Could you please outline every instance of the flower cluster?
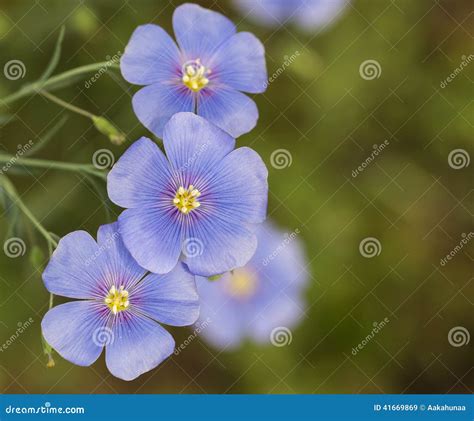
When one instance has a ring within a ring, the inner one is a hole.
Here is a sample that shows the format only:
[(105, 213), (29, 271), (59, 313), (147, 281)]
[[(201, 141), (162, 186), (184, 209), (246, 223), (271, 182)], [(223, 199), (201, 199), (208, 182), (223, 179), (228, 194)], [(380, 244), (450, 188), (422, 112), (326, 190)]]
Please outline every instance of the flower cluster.
[[(219, 314), (219, 319), (206, 334), (215, 342), (237, 343), (240, 336), (249, 335), (258, 340), (277, 322), (291, 323), (300, 316), (299, 298), (304, 277), (300, 252), (294, 243), (285, 250), (285, 258), (261, 264), (262, 259), (278, 245), (279, 235), (270, 225), (261, 225), (266, 218), (268, 191), (266, 166), (256, 152), (246, 147), (235, 148), (235, 138), (255, 127), (258, 115), (255, 103), (240, 91), (254, 93), (262, 92), (267, 77), (263, 45), (250, 33), (237, 33), (234, 24), (220, 14), (192, 4), (184, 4), (174, 11), (173, 24), (177, 45), (165, 31), (156, 25), (143, 25), (133, 33), (121, 60), (122, 75), (131, 83), (145, 85), (133, 98), (133, 108), (140, 121), (154, 134), (163, 139), (163, 150), (152, 140), (143, 136), (130, 146), (107, 175), (107, 190), (111, 201), (124, 209), (117, 222), (99, 227), (97, 242), (85, 231), (77, 231), (62, 237), (43, 275), (45, 286), (53, 294), (77, 300), (50, 309), (42, 321), (43, 335), (48, 344), (67, 360), (80, 366), (89, 366), (98, 359), (104, 348), (107, 367), (115, 377), (131, 380), (154, 368), (173, 353), (175, 345), (172, 336), (160, 325), (185, 326), (196, 322), (202, 305), (204, 317)], [(264, 309), (268, 314), (249, 331), (248, 322)], [(225, 295), (231, 299), (222, 316), (213, 309), (212, 303), (225, 305)], [(244, 305), (246, 322), (236, 323), (235, 313), (241, 312)], [(206, 278), (222, 275), (220, 281), (211, 282)]]

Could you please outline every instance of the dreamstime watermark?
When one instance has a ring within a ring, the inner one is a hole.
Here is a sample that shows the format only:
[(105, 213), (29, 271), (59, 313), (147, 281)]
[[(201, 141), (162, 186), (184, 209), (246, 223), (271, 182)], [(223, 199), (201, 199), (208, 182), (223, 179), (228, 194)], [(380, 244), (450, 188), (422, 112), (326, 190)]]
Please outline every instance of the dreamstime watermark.
[(283, 169), (291, 166), (292, 164), (293, 159), (291, 153), (286, 149), (277, 149), (272, 152), (272, 153), (270, 157), (270, 162), (272, 166), (276, 169)]
[(11, 159), (4, 164), (2, 168), (0, 168), (0, 175), (1, 175), (7, 172), (22, 156), (32, 148), (34, 144), (33, 140), (29, 140), (25, 145), (21, 145), (21, 144), (17, 146), (17, 151), (15, 155), (11, 157)]
[(470, 54), (469, 56), (463, 55), (461, 58), (462, 60), (459, 66), (454, 69), (453, 71), (447, 78), (440, 82), (440, 87), (443, 89), (459, 75), (464, 69), (466, 67), (474, 60), (474, 55)]
[(287, 55), (283, 56), (284, 60), (281, 66), (279, 66), (271, 76), (265, 81), (264, 86), (263, 84), (264, 89), (267, 89), (269, 85), (278, 79), (285, 70), (293, 64), (300, 55), (301, 54), (299, 50), (297, 50), (289, 56)]
[(468, 152), (466, 150), (462, 149), (454, 149), (449, 153), (448, 158), (448, 163), (450, 167), (457, 170), (460, 169), (466, 168), (469, 166), (470, 162), (470, 156)]
[(379, 145), (375, 144), (373, 146), (373, 150), (369, 156), (354, 170), (352, 172), (352, 177), (355, 178), (367, 168), (383, 151), (390, 143), (387, 139), (384, 142)]
[(460, 347), (469, 344), (470, 340), (470, 334), (468, 330), (464, 327), (462, 326), (454, 326), (448, 333), (448, 341), (452, 347)]
[(373, 237), (367, 237), (362, 240), (359, 245), (359, 251), (363, 257), (368, 258), (372, 258), (381, 254), (382, 246), (380, 242), (377, 238)]
[(270, 340), (272, 344), (273, 345), (277, 347), (283, 347), (291, 344), (293, 337), (291, 330), (289, 328), (282, 326), (278, 327), (277, 327), (272, 330), (270, 336)]
[(10, 80), (14, 81), (20, 79), (22, 79), (26, 74), (26, 67), (24, 63), (20, 60), (18, 60), (14, 59), (7, 62), (5, 64), (3, 69), (5, 77)]
[(462, 239), (460, 241), (444, 258), (440, 259), (440, 266), (444, 266), (462, 250), (464, 246), (468, 244), (473, 237), (474, 239), (474, 232), (469, 232), (468, 234), (464, 233), (461, 234)]
[(109, 168), (112, 167), (115, 162), (115, 158), (113, 154), (110, 150), (106, 149), (99, 149), (94, 153), (92, 159), (93, 166), (100, 170), (104, 170)]
[(369, 59), (362, 62), (359, 67), (359, 73), (361, 77), (365, 80), (372, 80), (377, 79), (381, 76), (382, 70), (382, 68), (379, 62), (373, 59)]
[(6, 256), (10, 258), (17, 258), (25, 255), (26, 251), (26, 245), (23, 239), (17, 237), (8, 238), (4, 243), (3, 249)]
[(112, 65), (119, 63), (122, 53), (123, 52), (119, 51), (111, 57), (110, 56), (106, 56), (107, 61), (106, 62), (91, 78), (86, 81), (84, 85), (86, 89), (88, 89), (104, 74), (105, 74)]
[(44, 405), (37, 407), (27, 406), (23, 406), (15, 407), (11, 405), (5, 408), (5, 413), (13, 415), (18, 414), (18, 415), (37, 414), (85, 414), (85, 407), (58, 407), (52, 406), (50, 402), (45, 402)]
[(92, 335), (92, 339), (94, 344), (100, 347), (111, 345), (114, 341), (115, 337), (114, 333), (112, 329), (108, 327), (100, 327), (96, 329), (95, 329)]
[(200, 145), (200, 146), (186, 161), (183, 165), (181, 165), (178, 169), (179, 172), (183, 172), (185, 171), (194, 164), (194, 163), (201, 155), (207, 151), (209, 147), (209, 143), (204, 143)]
[(204, 245), (202, 241), (198, 238), (192, 237), (184, 240), (182, 246), (182, 253), (188, 258), (192, 258), (200, 256), (203, 253), (204, 249)]
[(364, 349), (367, 344), (382, 330), (390, 321), (388, 317), (385, 317), (382, 321), (378, 322), (373, 322), (373, 328), (369, 334), (355, 347), (351, 350), (352, 355), (356, 356), (360, 351)]
[(202, 322), (198, 322), (195, 326), (196, 326), (193, 331), (180, 345), (176, 347), (174, 351), (174, 355), (178, 355), (197, 338), (200, 333), (207, 328), (212, 321), (209, 317), (207, 319)]
[(112, 235), (108, 234), (105, 240), (95, 252), (94, 254), (85, 260), (84, 265), (87, 267), (91, 265), (104, 251), (108, 250), (113, 246), (115, 242), (120, 236), (119, 232), (115, 231)]
[(289, 234), (286, 233), (285, 236), (284, 240), (274, 249), (272, 253), (265, 257), (262, 261), (263, 266), (266, 266), (271, 263), (271, 261), (275, 259), (289, 244), (291, 244), (300, 233), (299, 227), (298, 229), (297, 227), (294, 231)]
[(1, 345), (0, 350), (2, 353), (8, 349), (20, 336), (29, 327), (34, 323), (34, 320), (31, 316), (29, 319), (23, 322), (18, 322), (17, 324), (17, 328), (14, 334), (13, 334)]

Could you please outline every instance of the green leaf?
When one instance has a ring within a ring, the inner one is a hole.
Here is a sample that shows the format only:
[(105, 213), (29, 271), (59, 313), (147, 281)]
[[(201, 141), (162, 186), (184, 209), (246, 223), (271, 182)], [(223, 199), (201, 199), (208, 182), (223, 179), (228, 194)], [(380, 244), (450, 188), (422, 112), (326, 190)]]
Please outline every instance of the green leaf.
[(56, 68), (61, 56), (61, 48), (64, 37), (65, 31), (65, 26), (62, 26), (59, 33), (58, 37), (56, 41), (55, 48), (53, 54), (47, 67), (39, 79), (41, 82), (49, 78)]
[(215, 281), (219, 280), (222, 276), (222, 274), (218, 274), (220, 275), (216, 275), (208, 277), (208, 280), (211, 281)]

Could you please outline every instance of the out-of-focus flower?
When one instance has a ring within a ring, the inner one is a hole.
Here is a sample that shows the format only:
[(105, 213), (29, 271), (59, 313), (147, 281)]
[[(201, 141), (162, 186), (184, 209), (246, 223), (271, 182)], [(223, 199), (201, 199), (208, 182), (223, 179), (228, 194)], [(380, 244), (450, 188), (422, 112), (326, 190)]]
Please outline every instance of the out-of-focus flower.
[(81, 366), (89, 366), (97, 360), (105, 347), (107, 367), (113, 375), (124, 380), (131, 380), (156, 367), (173, 352), (175, 343), (172, 337), (158, 322), (174, 326), (185, 326), (195, 322), (199, 313), (199, 304), (194, 277), (180, 264), (167, 275), (146, 274), (146, 270), (138, 266), (124, 246), (117, 230), (117, 223), (99, 227), (97, 243), (87, 232), (78, 231), (69, 234), (60, 241), (42, 277), (47, 288), (52, 294), (80, 300), (60, 305), (49, 310), (42, 322), (43, 335), (48, 344), (67, 360)]
[(330, 24), (338, 17), (348, 4), (350, 0), (234, 0), (235, 3), (245, 16), (269, 26), (277, 26), (293, 22), (300, 26), (306, 30), (318, 30), (325, 27)]
[(147, 128), (158, 136), (162, 137), (164, 126), (173, 114), (180, 112), (195, 112), (235, 137), (252, 130), (258, 118), (258, 111), (255, 102), (241, 92), (260, 93), (265, 91), (267, 77), (263, 46), (257, 38), (248, 32), (236, 33), (236, 26), (228, 19), (219, 13), (206, 9), (194, 4), (185, 4), (176, 8), (173, 17), (173, 27), (178, 46), (174, 41), (161, 27), (151, 24), (138, 27), (133, 34), (121, 59), (121, 70), (125, 79), (131, 83), (146, 86), (135, 94), (132, 101), (134, 110), (139, 119)]
[(308, 273), (305, 269), (306, 262), (297, 237), (298, 230), (288, 235), (281, 232), (268, 222), (260, 226), (257, 234), (258, 246), (256, 253), (247, 265), (224, 275), (214, 282), (200, 276), (196, 278), (201, 304), (200, 320), (210, 320), (200, 334), (209, 342), (220, 349), (231, 349), (237, 347), (246, 337), (261, 344), (272, 341), (272, 332), (280, 328), (286, 330), (295, 325), (302, 316), (304, 307), (303, 290), (307, 283)]
[(235, 139), (203, 118), (191, 113), (178, 113), (171, 118), (164, 130), (164, 146), (167, 156), (149, 139), (143, 137), (134, 143), (122, 156), (108, 175), (108, 193), (113, 202), (126, 209), (119, 217), (120, 232), (129, 251), (140, 265), (154, 273), (166, 273), (174, 267), (181, 255), (192, 273), (204, 276), (220, 274), (246, 264), (254, 253), (257, 245), (255, 233), (257, 227), (266, 217), (268, 189), (267, 178), (268, 173), (264, 163), (256, 152), (246, 146), (234, 150)]

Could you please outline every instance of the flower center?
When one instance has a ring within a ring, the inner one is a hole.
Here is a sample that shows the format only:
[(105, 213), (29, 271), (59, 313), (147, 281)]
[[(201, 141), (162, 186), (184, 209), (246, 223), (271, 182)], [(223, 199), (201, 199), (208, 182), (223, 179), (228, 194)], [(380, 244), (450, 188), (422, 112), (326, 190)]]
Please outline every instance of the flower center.
[(174, 205), (184, 214), (187, 214), (200, 206), (200, 204), (197, 199), (201, 194), (198, 189), (193, 187), (195, 186), (191, 185), (186, 189), (180, 185), (173, 200)]
[(199, 58), (195, 60), (187, 61), (182, 67), (182, 82), (190, 89), (195, 92), (199, 91), (203, 88), (208, 85), (209, 81), (207, 77), (211, 72), (211, 70), (202, 65)]
[(110, 290), (108, 294), (104, 300), (105, 304), (110, 308), (114, 315), (118, 314), (117, 313), (127, 309), (129, 306), (129, 292), (122, 286), (118, 289), (113, 285)]
[(254, 294), (257, 288), (257, 278), (255, 274), (251, 271), (247, 269), (243, 268), (239, 268), (234, 270), (230, 277), (230, 281), (227, 286), (228, 293), (237, 298), (243, 299), (248, 298)]

